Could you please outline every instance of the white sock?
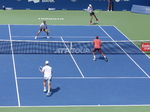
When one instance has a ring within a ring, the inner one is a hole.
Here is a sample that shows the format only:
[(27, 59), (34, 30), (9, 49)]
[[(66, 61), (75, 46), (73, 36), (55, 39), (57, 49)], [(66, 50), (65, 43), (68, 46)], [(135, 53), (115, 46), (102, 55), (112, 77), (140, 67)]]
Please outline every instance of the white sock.
[(94, 58), (97, 58), (95, 57), (97, 56), (93, 55)]
[(105, 58), (106, 58), (105, 54), (104, 57)]
[(46, 87), (44, 87), (44, 90), (46, 90)]

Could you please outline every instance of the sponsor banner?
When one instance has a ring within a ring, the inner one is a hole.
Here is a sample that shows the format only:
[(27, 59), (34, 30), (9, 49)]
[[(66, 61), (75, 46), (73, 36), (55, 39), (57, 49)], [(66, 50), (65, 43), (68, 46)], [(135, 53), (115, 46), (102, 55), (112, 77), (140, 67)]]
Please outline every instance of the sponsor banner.
[[(19, 9), (42, 10), (80, 10), (87, 9), (88, 5), (91, 3), (94, 9), (98, 9), (103, 11), (107, 11), (108, 5), (108, 0), (0, 0), (1, 7), (2, 6), (9, 7), (13, 7), (13, 9)], [(132, 4), (136, 4), (146, 6), (150, 4), (149, 0), (113, 0), (112, 5), (113, 7), (113, 11), (131, 11), (132, 5)], [(148, 9), (147, 10), (148, 12)]]
[(150, 43), (142, 43), (141, 46), (141, 50), (144, 51), (150, 51)]
[(131, 11), (131, 12), (135, 13), (146, 14), (150, 15), (150, 7), (148, 6), (134, 5), (133, 4)]

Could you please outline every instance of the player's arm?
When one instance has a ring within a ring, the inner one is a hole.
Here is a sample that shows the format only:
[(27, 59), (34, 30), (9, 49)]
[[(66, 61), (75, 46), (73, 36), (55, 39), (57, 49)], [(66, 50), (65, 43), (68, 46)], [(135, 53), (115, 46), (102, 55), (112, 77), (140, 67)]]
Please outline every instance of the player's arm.
[(44, 70), (45, 72), (44, 68), (43, 68), (41, 72), (44, 74)]
[(93, 45), (95, 45), (95, 41), (93, 41)]
[(91, 7), (88, 7), (87, 10), (90, 14), (91, 13), (93, 12)]
[(100, 40), (100, 48), (102, 46), (102, 42)]
[(40, 30), (42, 30), (42, 25), (40, 25)]

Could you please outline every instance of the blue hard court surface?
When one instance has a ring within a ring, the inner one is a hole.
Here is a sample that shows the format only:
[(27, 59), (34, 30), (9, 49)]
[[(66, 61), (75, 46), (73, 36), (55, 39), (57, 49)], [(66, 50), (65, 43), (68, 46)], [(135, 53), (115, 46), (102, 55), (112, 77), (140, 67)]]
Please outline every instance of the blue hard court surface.
[[(149, 57), (144, 54), (107, 54), (109, 61), (105, 62), (98, 53), (96, 56), (100, 58), (95, 61), (92, 60), (93, 56), (89, 54), (80, 55), (74, 54), (8, 54), (0, 54), (0, 61), (1, 65), (0, 67), (1, 71), (0, 80), (0, 106), (67, 106), (74, 105), (76, 106), (83, 105), (143, 105), (150, 104), (149, 94), (150, 90), (149, 86), (150, 84), (150, 68), (150, 61)], [(38, 37), (37, 41), (62, 41), (61, 36), (64, 41), (92, 41), (97, 34), (102, 41), (110, 41), (129, 40), (126, 36), (114, 26), (55, 26), (49, 25), (51, 38), (49, 39), (43, 38), (47, 35), (43, 32)], [(39, 28), (39, 25), (0, 25), (1, 32), (0, 37), (1, 40), (33, 40), (35, 41), (34, 37), (37, 32)], [(39, 71), (37, 67), (41, 65), (44, 66), (44, 61), (49, 60), (54, 72), (51, 87), (52, 87), (51, 91), (52, 93), (50, 97), (46, 97), (46, 95), (43, 91), (43, 87), (42, 83), (43, 75)]]

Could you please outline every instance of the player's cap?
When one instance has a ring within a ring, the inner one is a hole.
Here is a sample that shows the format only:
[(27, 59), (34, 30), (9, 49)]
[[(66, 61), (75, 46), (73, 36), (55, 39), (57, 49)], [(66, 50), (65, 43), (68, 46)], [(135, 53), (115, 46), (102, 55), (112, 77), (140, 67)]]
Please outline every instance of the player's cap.
[(45, 64), (49, 64), (49, 61), (45, 61)]
[(96, 36), (96, 39), (100, 38), (98, 37), (100, 36)]
[(90, 7), (93, 7), (91, 6), (93, 5), (89, 4)]

